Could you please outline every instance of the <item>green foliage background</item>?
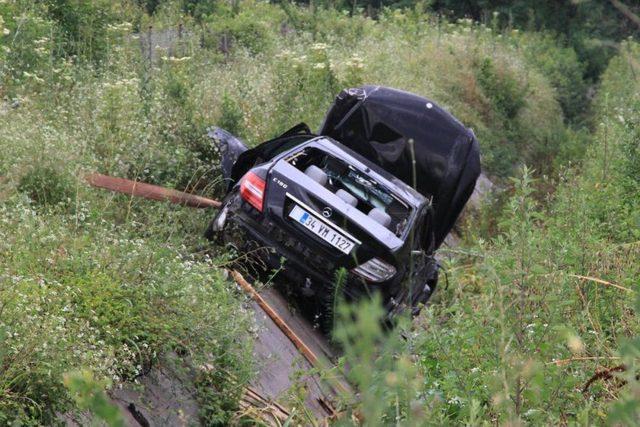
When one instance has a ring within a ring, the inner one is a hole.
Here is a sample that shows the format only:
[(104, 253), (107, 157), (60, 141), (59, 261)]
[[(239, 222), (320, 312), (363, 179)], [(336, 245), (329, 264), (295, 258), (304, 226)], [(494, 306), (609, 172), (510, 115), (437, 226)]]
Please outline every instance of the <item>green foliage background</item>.
[[(460, 223), (462, 247), (442, 250), (451, 285), (438, 291), (432, 305), (399, 336), (388, 337), (379, 329), (377, 306), (338, 309), (345, 321), (335, 335), (345, 348), (345, 364), (362, 394), (344, 397), (345, 422), (424, 424), (534, 423), (539, 424), (626, 422), (637, 420), (638, 385), (634, 375), (638, 354), (635, 298), (640, 266), (639, 50), (636, 41), (623, 39), (638, 32), (623, 15), (605, 1), (561, 2), (316, 2), (300, 6), (286, 2), (185, 0), (171, 1), (8, 0), (0, 2), (0, 368), (0, 423), (52, 424), (60, 412), (89, 408), (111, 416), (101, 389), (134, 379), (163, 355), (172, 351), (217, 370), (202, 375), (203, 424), (222, 424), (234, 415), (238, 386), (250, 379), (250, 317), (220, 269), (229, 255), (206, 256), (199, 236), (210, 215), (86, 189), (81, 176), (96, 171), (216, 196), (220, 194), (218, 158), (206, 137), (207, 126), (221, 125), (255, 145), (304, 120), (316, 129), (338, 90), (363, 83), (383, 84), (423, 94), (445, 107), (476, 132), (481, 144), (483, 168), (501, 191)], [(596, 371), (625, 361), (627, 386), (615, 381), (596, 382), (585, 394), (580, 389)], [(238, 379), (235, 385), (221, 379), (221, 371)]]

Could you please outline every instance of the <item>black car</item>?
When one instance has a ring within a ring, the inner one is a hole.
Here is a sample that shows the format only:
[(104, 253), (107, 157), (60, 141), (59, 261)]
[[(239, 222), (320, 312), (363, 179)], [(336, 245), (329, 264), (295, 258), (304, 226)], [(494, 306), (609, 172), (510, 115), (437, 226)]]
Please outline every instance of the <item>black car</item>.
[(388, 314), (393, 315), (410, 307), (414, 315), (434, 292), (438, 279), (438, 267), (433, 255), (450, 230), (472, 192), (480, 170), (478, 143), (472, 132), (433, 102), (413, 94), (380, 86), (366, 86), (341, 92), (330, 109), (318, 134), (313, 134), (306, 125), (300, 124), (279, 137), (249, 149), (239, 140), (220, 128), (209, 133), (221, 150), (223, 175), (227, 184), (227, 195), (206, 233), (207, 237), (233, 245), (256, 271), (283, 273), (302, 295), (316, 299), (324, 318), (337, 295), (352, 300), (379, 292)]

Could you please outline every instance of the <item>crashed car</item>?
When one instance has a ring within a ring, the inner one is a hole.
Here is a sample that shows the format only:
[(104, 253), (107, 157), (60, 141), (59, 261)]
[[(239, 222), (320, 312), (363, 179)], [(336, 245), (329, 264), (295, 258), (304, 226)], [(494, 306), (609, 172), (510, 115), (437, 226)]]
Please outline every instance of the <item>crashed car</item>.
[(404, 91), (378, 86), (365, 86), (342, 91), (328, 112), (319, 132), (315, 134), (302, 123), (278, 137), (249, 149), (242, 141), (222, 129), (214, 129), (209, 134), (221, 151), (221, 165), (227, 193), (217, 214), (210, 223), (206, 236), (234, 246), (242, 254), (254, 254), (262, 271), (276, 271), (287, 278), (301, 294), (316, 299), (319, 314), (329, 321), (334, 299), (340, 297), (352, 301), (378, 292), (389, 315), (393, 316), (408, 309), (416, 315), (433, 293), (438, 282), (438, 265), (434, 257), (471, 194), (480, 171), (479, 148), (473, 132), (432, 101)]

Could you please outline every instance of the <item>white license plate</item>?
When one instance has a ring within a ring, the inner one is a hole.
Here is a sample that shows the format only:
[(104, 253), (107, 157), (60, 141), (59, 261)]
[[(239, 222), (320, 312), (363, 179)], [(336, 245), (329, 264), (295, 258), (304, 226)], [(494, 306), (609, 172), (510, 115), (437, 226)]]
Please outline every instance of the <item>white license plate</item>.
[(342, 252), (348, 255), (356, 244), (345, 237), (324, 223), (302, 208), (296, 205), (292, 210), (288, 216), (301, 224), (306, 228)]

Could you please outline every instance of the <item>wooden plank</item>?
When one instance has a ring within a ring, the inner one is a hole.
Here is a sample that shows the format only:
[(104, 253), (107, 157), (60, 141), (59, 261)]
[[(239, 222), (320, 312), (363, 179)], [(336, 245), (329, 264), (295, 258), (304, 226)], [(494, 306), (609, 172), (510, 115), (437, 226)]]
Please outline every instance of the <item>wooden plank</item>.
[(322, 367), (317, 356), (297, 335), (279, 315), (262, 297), (243, 277), (238, 271), (231, 271), (231, 275), (235, 281), (260, 307), (274, 322), (278, 327), (294, 345), (298, 350), (309, 362), (313, 367)]

